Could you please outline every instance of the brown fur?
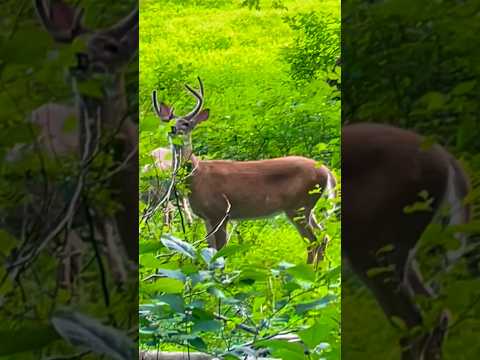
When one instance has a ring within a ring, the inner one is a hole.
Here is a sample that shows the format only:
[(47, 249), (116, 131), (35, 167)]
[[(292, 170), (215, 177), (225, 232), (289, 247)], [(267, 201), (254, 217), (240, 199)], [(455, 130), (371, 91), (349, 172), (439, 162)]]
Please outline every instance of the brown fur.
[[(418, 272), (411, 268), (409, 257), (427, 226), (432, 220), (434, 215), (446, 193), (449, 168), (453, 158), (441, 147), (436, 145), (424, 150), (420, 149), (424, 138), (412, 132), (384, 125), (367, 124), (345, 126), (342, 130), (342, 188), (344, 201), (342, 205), (342, 250), (354, 270), (370, 289), (389, 319), (395, 316), (403, 320), (409, 329), (422, 324), (423, 318), (414, 298), (416, 294), (435, 296), (425, 286)], [(446, 317), (444, 312), (440, 317), (438, 327), (431, 333), (415, 339), (403, 339), (402, 343), (406, 346), (402, 353), (402, 359), (435, 359), (440, 353), (440, 346), (446, 330), (445, 321)], [(425, 189), (434, 200), (431, 211), (423, 211), (405, 214), (404, 208), (420, 200), (419, 193)], [(465, 196), (469, 189), (468, 177), (455, 160), (455, 171), (454, 183), (459, 196)], [(369, 269), (383, 267), (393, 264), (395, 271), (373, 276), (366, 275)], [(381, 260), (376, 252), (388, 245), (393, 245), (394, 249)]]
[[(309, 250), (308, 263), (323, 258), (326, 245), (326, 239), (319, 247), (313, 230), (320, 227), (316, 222), (312, 214), (314, 206), (327, 186), (328, 176), (334, 181), (334, 177), (327, 167), (317, 165), (316, 161), (303, 157), (291, 156), (276, 159), (253, 161), (226, 161), (222, 160), (204, 161), (192, 160), (195, 168), (194, 174), (189, 183), (191, 191), (189, 198), (192, 210), (206, 222), (207, 230), (210, 231), (216, 227), (225, 215), (227, 208), (227, 198), (231, 205), (229, 220), (253, 219), (270, 216), (281, 212), (285, 213), (296, 227), (302, 237), (306, 238), (313, 244)], [(226, 225), (226, 220), (216, 233), (209, 240), (211, 246), (219, 249), (225, 245), (227, 240)]]

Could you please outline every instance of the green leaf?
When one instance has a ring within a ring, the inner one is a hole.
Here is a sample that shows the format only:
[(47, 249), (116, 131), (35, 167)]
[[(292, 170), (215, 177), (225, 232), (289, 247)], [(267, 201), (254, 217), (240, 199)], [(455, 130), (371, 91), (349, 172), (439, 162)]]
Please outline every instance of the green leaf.
[(146, 253), (148, 254), (141, 254), (139, 258), (141, 266), (144, 268), (148, 268), (153, 269), (157, 268), (160, 264), (159, 260), (151, 253)]
[(200, 320), (202, 321), (194, 322), (194, 323), (192, 327), (192, 331), (193, 333), (204, 332), (214, 332), (219, 331), (221, 330), (223, 326), (222, 322), (221, 322), (217, 320)]
[(276, 358), (292, 360), (305, 360), (305, 356), (303, 347), (299, 344), (295, 343), (290, 343), (286, 341), (278, 340), (270, 340), (264, 341), (259, 342), (259, 345), (269, 348), (273, 357)]
[(391, 252), (395, 250), (395, 246), (393, 244), (389, 244), (382, 247), (376, 252), (376, 256), (379, 256), (383, 254)]
[(233, 245), (228, 245), (224, 247), (214, 255), (211, 261), (214, 261), (220, 257), (224, 257), (226, 258), (234, 254), (242, 251), (246, 251), (249, 247), (245, 245), (231, 244)]
[(208, 288), (208, 293), (209, 293), (220, 299), (225, 299), (226, 297), (224, 293), (221, 290), (213, 286)]
[(186, 281), (186, 276), (179, 270), (161, 269), (157, 269), (157, 274), (162, 275), (168, 278), (175, 279), (184, 282)]
[(161, 295), (154, 298), (158, 301), (158, 302), (168, 304), (172, 310), (178, 313), (184, 313), (185, 309), (184, 302), (183, 298), (179, 295), (169, 294), (164, 294), (166, 295)]
[(153, 288), (157, 291), (160, 292), (171, 294), (180, 293), (182, 293), (184, 288), (184, 284), (183, 282), (176, 279), (165, 278), (161, 278), (156, 280), (155, 280)]
[(307, 346), (311, 349), (315, 348), (319, 344), (327, 339), (328, 339), (330, 327), (326, 324), (320, 321), (316, 321), (312, 326), (305, 330), (298, 332), (298, 335)]
[(79, 92), (83, 95), (94, 98), (101, 99), (103, 96), (103, 85), (101, 81), (93, 79), (88, 79), (90, 80), (79, 82), (77, 83), (77, 87)]
[(390, 265), (382, 267), (377, 267), (371, 268), (367, 270), (366, 275), (371, 278), (374, 277), (384, 274), (392, 274), (395, 269), (395, 265), (393, 264)]
[(206, 263), (206, 264), (210, 264), (211, 262), (213, 257), (217, 251), (216, 249), (212, 248), (203, 248), (202, 250), (201, 248), (200, 254), (202, 258)]
[(96, 354), (107, 355), (109, 358), (117, 360), (130, 360), (135, 358), (136, 348), (134, 343), (126, 334), (115, 328), (103, 325), (97, 320), (93, 318), (71, 310), (59, 310), (52, 317), (51, 322), (59, 334), (72, 345), (79, 346), (89, 349)]
[(473, 80), (469, 81), (463, 82), (455, 86), (453, 90), (450, 92), (454, 95), (463, 95), (473, 90), (476, 85), (477, 81), (476, 80)]
[(15, 247), (17, 243), (17, 239), (8, 232), (4, 230), (0, 229), (0, 254), (7, 254)]
[(296, 311), (298, 314), (302, 314), (308, 311), (312, 310), (316, 310), (324, 308), (337, 299), (337, 295), (330, 294), (325, 296), (318, 300), (306, 303), (303, 303), (296, 306)]
[(197, 349), (201, 350), (205, 350), (207, 347), (207, 346), (203, 339), (199, 337), (195, 337), (187, 339), (187, 341), (189, 344)]
[(312, 266), (308, 264), (301, 264), (294, 267), (292, 267), (286, 270), (287, 273), (293, 276), (296, 280), (300, 280), (310, 282), (314, 282), (316, 278), (316, 275), (314, 270)]
[(31, 321), (33, 322), (23, 322), (20, 326), (13, 328), (6, 327), (0, 330), (0, 356), (3, 356), (17, 354), (24, 352), (32, 352), (42, 348), (61, 338), (60, 336), (52, 325)]
[(257, 269), (248, 267), (241, 270), (241, 273), (239, 278), (241, 282), (242, 281), (246, 282), (250, 280), (254, 282), (255, 281), (264, 281), (266, 280), (268, 275), (265, 271), (261, 269)]
[(444, 107), (446, 100), (446, 96), (443, 94), (439, 92), (432, 91), (424, 95), (420, 98), (419, 102), (425, 105), (429, 111), (434, 111), (442, 109)]
[(194, 247), (188, 243), (181, 240), (172, 236), (173, 235), (164, 235), (161, 239), (162, 244), (169, 249), (192, 259), (196, 258), (196, 252)]

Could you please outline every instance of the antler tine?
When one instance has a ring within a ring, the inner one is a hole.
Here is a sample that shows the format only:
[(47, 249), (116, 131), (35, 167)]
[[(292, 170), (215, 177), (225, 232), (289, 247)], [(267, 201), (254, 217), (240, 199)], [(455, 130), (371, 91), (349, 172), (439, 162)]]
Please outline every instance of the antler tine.
[(157, 91), (153, 89), (151, 97), (152, 99), (152, 104), (155, 111), (158, 117), (162, 117), (161, 116), (160, 110), (158, 104)]
[(203, 83), (200, 77), (198, 76), (197, 75), (197, 79), (199, 83), (200, 93), (200, 94), (203, 100), (204, 96), (204, 90)]
[(121, 20), (116, 24), (105, 30), (105, 32), (113, 36), (117, 37), (121, 37), (125, 35), (129, 30), (134, 29), (138, 24), (139, 18), (139, 10), (137, 6), (136, 8), (129, 13), (126, 17)]
[(186, 89), (197, 99), (197, 103), (194, 108), (191, 112), (184, 116), (185, 119), (191, 120), (194, 116), (198, 114), (198, 113), (201, 109), (203, 105), (204, 99), (203, 97), (204, 93), (203, 88), (203, 84), (199, 77), (198, 78), (200, 86), (200, 94), (195, 90), (191, 88), (188, 84), (185, 84)]

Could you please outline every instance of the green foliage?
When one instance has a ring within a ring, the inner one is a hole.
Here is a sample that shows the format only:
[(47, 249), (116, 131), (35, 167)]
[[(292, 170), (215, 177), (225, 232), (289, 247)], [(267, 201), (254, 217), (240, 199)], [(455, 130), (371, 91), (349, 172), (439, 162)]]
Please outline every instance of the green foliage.
[[(193, 147), (196, 155), (205, 159), (254, 160), (290, 155), (304, 155), (329, 166), (340, 179), (340, 105), (337, 91), (328, 85), (326, 76), (331, 76), (329, 56), (336, 56), (339, 46), (335, 25), (327, 34), (319, 35), (326, 27), (339, 22), (339, 3), (329, 1), (243, 2), (216, 2), (207, 8), (205, 1), (185, 2), (144, 0), (142, 4), (140, 44), (140, 168), (152, 164), (151, 151), (156, 148), (168, 146), (167, 137), (171, 124), (161, 124), (152, 111), (150, 96), (152, 90), (157, 89), (160, 101), (173, 105), (177, 114), (187, 113), (192, 105), (192, 99), (183, 88), (184, 82), (196, 86), (196, 75), (202, 78), (205, 88), (205, 108), (210, 108), (210, 118), (193, 132)], [(141, 222), (140, 255), (141, 348), (167, 351), (191, 349), (238, 358), (243, 353), (253, 354), (266, 347), (276, 356), (284, 359), (305, 358), (303, 346), (271, 338), (277, 334), (297, 332), (314, 359), (340, 359), (340, 224), (334, 215), (326, 221), (324, 211), (333, 205), (325, 200), (319, 202), (315, 213), (326, 229), (317, 233), (320, 239), (326, 232), (331, 239), (326, 258), (317, 270), (306, 264), (307, 244), (283, 215), (261, 220), (236, 222), (229, 225), (230, 240), (227, 246), (218, 252), (205, 247), (203, 223), (198, 219), (183, 229), (180, 213), (176, 211), (172, 225), (165, 224), (161, 209), (147, 222)], [(146, 192), (169, 178), (170, 173), (149, 169), (140, 174), (141, 191)], [(313, 61), (305, 58), (304, 68), (315, 65), (314, 76), (299, 80), (296, 70), (306, 46), (318, 48)], [(177, 187), (183, 194), (187, 190), (181, 180), (186, 173), (181, 170)], [(311, 20), (306, 26), (313, 39), (303, 41), (305, 33), (302, 21)], [(148, 205), (141, 201), (140, 212)]]
[[(59, 159), (43, 158), (32, 145), (39, 131), (28, 121), (32, 111), (42, 105), (50, 102), (72, 104), (73, 100), (71, 85), (66, 75), (70, 66), (76, 64), (76, 53), (85, 49), (85, 39), (78, 39), (71, 45), (54, 43), (37, 18), (31, 1), (4, 1), (0, 35), (0, 148), (0, 225), (8, 230), (0, 230), (0, 317), (2, 321), (2, 331), (0, 343), (0, 354), (6, 358), (32, 359), (78, 355), (78, 349), (71, 345), (69, 339), (52, 325), (58, 306), (68, 306), (65, 316), (71, 315), (71, 309), (102, 319), (109, 327), (130, 328), (132, 319), (128, 317), (136, 307), (136, 297), (125, 293), (135, 294), (138, 284), (126, 284), (125, 291), (114, 288), (113, 280), (107, 276), (106, 285), (110, 292), (110, 304), (107, 317), (98, 268), (95, 262), (86, 263), (81, 270), (79, 285), (74, 292), (59, 287), (58, 280), (59, 253), (63, 251), (64, 239), (55, 239), (30, 263), (21, 267), (19, 275), (15, 281), (6, 276), (6, 263), (12, 260), (11, 255), (21, 249), (35, 250), (45, 237), (46, 227), (38, 223), (37, 214), (33, 211), (29, 224), (20, 230), (19, 217), (40, 197), (31, 188), (60, 183), (63, 191), (69, 195), (78, 172), (78, 160), (68, 157)], [(109, 25), (131, 9), (133, 2), (98, 1), (86, 0), (81, 2), (86, 10), (86, 22), (93, 28)], [(101, 203), (106, 211), (116, 206), (109, 193), (97, 183), (93, 187), (95, 202)], [(100, 173), (99, 168), (110, 165), (112, 154), (103, 154), (92, 162), (92, 172), (86, 182), (91, 181)], [(132, 68), (128, 69), (126, 80), (128, 87), (138, 87), (137, 75), (139, 65), (133, 64)], [(50, 197), (48, 206), (39, 211), (48, 211), (52, 219), (62, 210)], [(99, 87), (94, 83), (84, 83), (82, 91), (95, 94)], [(19, 156), (15, 161), (3, 161), (16, 144)], [(67, 122), (64, 130), (68, 132), (75, 124), (75, 119)], [(86, 256), (90, 257), (94, 253), (87, 245)], [(98, 358), (98, 354), (88, 354), (82, 358)], [(130, 103), (133, 109), (139, 107), (135, 100)], [(132, 311), (125, 311), (126, 304), (131, 304)], [(76, 220), (69, 226), (78, 228)], [(10, 223), (10, 215), (16, 220)], [(85, 198), (91, 196), (85, 191)]]
[[(467, 234), (474, 234), (478, 216), (479, 192), (479, 119), (478, 85), (480, 52), (472, 45), (480, 24), (475, 19), (478, 12), (478, 2), (439, 1), (427, 2), (410, 0), (374, 1), (347, 0), (342, 6), (342, 52), (342, 110), (345, 120), (383, 122), (415, 130), (426, 137), (424, 147), (428, 148), (437, 142), (445, 145), (462, 163), (471, 177), (473, 189), (465, 201), (472, 205), (474, 220), (463, 228)], [(459, 261), (447, 275), (437, 267), (443, 260), (431, 250), (436, 248), (451, 249), (458, 245), (451, 228), (441, 229), (434, 225), (428, 228), (420, 241), (419, 256), (425, 280), (434, 280), (444, 288), (438, 300), (431, 302), (419, 301), (429, 323), (440, 306), (448, 304), (453, 316), (448, 336), (444, 345), (444, 358), (449, 359), (468, 359), (478, 357), (479, 349), (472, 337), (479, 325), (477, 320), (480, 313), (478, 281), (467, 274), (465, 261)], [(350, 273), (346, 272), (343, 278), (343, 311), (346, 321), (343, 328), (344, 354), (345, 358), (366, 358), (399, 359), (398, 339), (401, 332), (390, 325), (372, 297)], [(427, 194), (421, 194), (419, 201), (407, 207), (406, 212), (429, 211), (432, 201)], [(375, 268), (370, 275), (374, 276), (393, 269)], [(465, 347), (466, 342), (473, 346)]]
[(291, 28), (299, 33), (295, 40), (295, 45), (287, 50), (285, 54), (287, 60), (291, 65), (292, 76), (297, 80), (309, 80), (321, 77), (331, 73), (335, 74), (335, 66), (340, 55), (340, 18), (323, 13), (309, 12), (311, 13), (304, 13), (291, 17), (286, 17), (287, 22)]

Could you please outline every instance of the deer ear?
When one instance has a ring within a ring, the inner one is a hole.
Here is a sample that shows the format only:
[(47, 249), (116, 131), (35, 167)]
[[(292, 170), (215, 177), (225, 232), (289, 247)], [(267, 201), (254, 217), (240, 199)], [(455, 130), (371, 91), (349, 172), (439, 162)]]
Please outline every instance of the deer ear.
[(162, 102), (159, 107), (158, 112), (157, 112), (159, 116), (162, 121), (168, 121), (172, 119), (173, 117), (173, 108), (169, 106)]
[(194, 125), (196, 125), (208, 119), (209, 117), (209, 109), (204, 109), (194, 117), (193, 121)]
[(38, 15), (43, 25), (46, 29), (56, 41), (70, 43), (77, 36), (88, 31), (82, 24), (83, 13), (83, 9), (76, 7), (70, 5), (61, 0), (55, 0), (51, 1), (45, 0), (35, 0), (35, 7)]
[(152, 94), (152, 104), (156, 114), (161, 120), (167, 122), (173, 118), (174, 117), (173, 113), (173, 109), (162, 102), (159, 105), (157, 98), (157, 91), (153, 89)]

